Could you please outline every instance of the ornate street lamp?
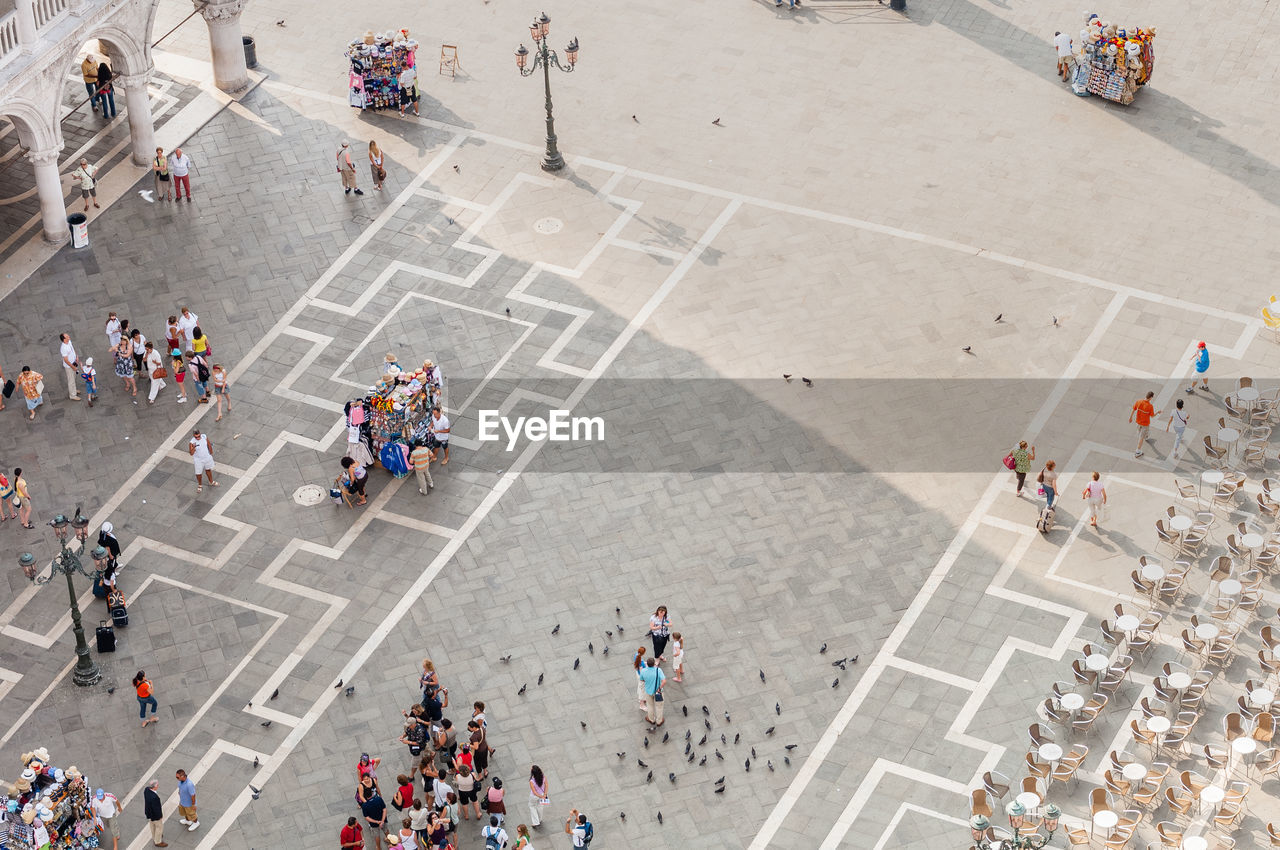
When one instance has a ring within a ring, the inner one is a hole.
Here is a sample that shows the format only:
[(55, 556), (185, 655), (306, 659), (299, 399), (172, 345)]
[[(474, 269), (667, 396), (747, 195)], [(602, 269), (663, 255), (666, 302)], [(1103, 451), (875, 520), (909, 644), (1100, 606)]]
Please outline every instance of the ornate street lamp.
[[(43, 585), (53, 580), (54, 576), (60, 574), (66, 576), (76, 648), (77, 661), (73, 673), (73, 681), (78, 687), (96, 684), (101, 679), (101, 672), (91, 657), (85, 638), (72, 577), (75, 572), (94, 579), (106, 565), (108, 554), (103, 547), (96, 547), (90, 554), (95, 564), (95, 571), (86, 570), (79, 559), (85, 552), (89, 520), (81, 515), (81, 505), (76, 505), (74, 518), (69, 520), (65, 515), (58, 514), (48, 524), (53, 529), (61, 547), (60, 551), (49, 564), (47, 576), (37, 567), (35, 557), (29, 552), (22, 553), (17, 560), (25, 576), (36, 585)], [(79, 546), (74, 550), (68, 547), (69, 526)]]
[(579, 46), (576, 37), (564, 48), (567, 65), (561, 64), (558, 54), (548, 46), (550, 18), (543, 12), (530, 24), (530, 34), (535, 43), (532, 62), (528, 61), (530, 52), (522, 43), (516, 51), (515, 55), (518, 72), (525, 77), (535, 74), (540, 64), (544, 71), (544, 80), (547, 135), (546, 140), (547, 148), (541, 165), (543, 170), (555, 172), (564, 167), (564, 160), (558, 150), (554, 126), (549, 70), (552, 65), (567, 73), (574, 70), (578, 56)]
[(1006, 839), (991, 839), (988, 834), (990, 822), (984, 815), (974, 815), (969, 821), (973, 850), (1038, 850), (1048, 845), (1060, 822), (1061, 810), (1056, 805), (1050, 804), (1044, 809), (1043, 825), (1049, 834), (1045, 835), (1037, 831), (1026, 835), (1020, 835), (1019, 831), (1027, 822), (1027, 809), (1016, 800), (1005, 806), (1014, 837)]

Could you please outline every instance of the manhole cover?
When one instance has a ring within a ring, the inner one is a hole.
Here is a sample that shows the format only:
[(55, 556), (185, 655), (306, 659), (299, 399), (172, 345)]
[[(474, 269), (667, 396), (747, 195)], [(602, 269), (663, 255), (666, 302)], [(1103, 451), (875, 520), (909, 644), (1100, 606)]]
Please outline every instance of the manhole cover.
[(317, 505), (324, 501), (327, 496), (325, 489), (317, 485), (309, 484), (298, 488), (293, 495), (294, 501), (301, 505), (306, 506)]
[(533, 228), (537, 233), (546, 234), (553, 234), (559, 232), (563, 227), (563, 222), (559, 219), (552, 217), (548, 217), (539, 220), (533, 224)]

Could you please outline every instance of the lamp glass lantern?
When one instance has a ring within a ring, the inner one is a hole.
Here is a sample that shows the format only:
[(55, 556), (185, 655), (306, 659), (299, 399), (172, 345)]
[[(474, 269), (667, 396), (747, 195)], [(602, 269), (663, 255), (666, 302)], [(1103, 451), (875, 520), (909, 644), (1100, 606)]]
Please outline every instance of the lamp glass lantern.
[(549, 34), (550, 17), (543, 11), (535, 21), (541, 38), (546, 38)]
[(576, 37), (566, 46), (565, 51), (566, 57), (568, 62), (571, 67), (575, 65), (578, 57), (579, 49), (578, 41)]
[(74, 530), (76, 539), (83, 544), (88, 539), (88, 530), (89, 520), (81, 515), (77, 514), (77, 516), (71, 520), (71, 525)]
[(28, 552), (24, 552), (19, 556), (18, 561), (25, 577), (29, 580), (33, 580), (37, 574), (37, 569), (34, 556)]
[(1056, 804), (1049, 804), (1045, 810), (1044, 825), (1047, 831), (1051, 833), (1055, 832), (1058, 828), (1061, 816), (1061, 810)]
[(91, 551), (90, 555), (94, 562), (96, 570), (100, 573), (104, 571), (108, 565), (109, 561), (109, 552), (104, 546), (97, 546)]
[(68, 530), (69, 521), (63, 514), (57, 514), (48, 524), (53, 528), (55, 535), (60, 542), (66, 542), (68, 535)]
[(970, 818), (969, 824), (971, 828), (971, 837), (976, 842), (982, 840), (985, 836), (990, 824), (989, 820), (982, 814), (977, 814)]
[(529, 52), (527, 48), (521, 43), (515, 52), (515, 56), (518, 69), (522, 71), (524, 70), (527, 64), (527, 59)]
[(1023, 825), (1026, 812), (1026, 807), (1020, 802), (1015, 800), (1006, 807), (1006, 812), (1009, 818), (1010, 825), (1016, 833), (1019, 828)]

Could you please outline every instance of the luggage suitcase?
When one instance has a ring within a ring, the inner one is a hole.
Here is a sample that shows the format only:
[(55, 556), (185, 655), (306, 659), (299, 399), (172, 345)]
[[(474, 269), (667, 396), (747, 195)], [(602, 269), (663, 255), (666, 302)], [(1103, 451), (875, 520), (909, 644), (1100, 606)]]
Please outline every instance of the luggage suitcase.
[(111, 615), (114, 627), (121, 628), (127, 627), (129, 623), (129, 619), (127, 609), (124, 605), (118, 605), (111, 608)]
[(1045, 507), (1040, 513), (1036, 525), (1037, 530), (1043, 534), (1049, 533), (1053, 529), (1054, 521), (1055, 509), (1051, 507)]
[(111, 625), (107, 625), (107, 621), (103, 620), (100, 624), (96, 631), (97, 652), (102, 653), (114, 652), (116, 647), (114, 629)]

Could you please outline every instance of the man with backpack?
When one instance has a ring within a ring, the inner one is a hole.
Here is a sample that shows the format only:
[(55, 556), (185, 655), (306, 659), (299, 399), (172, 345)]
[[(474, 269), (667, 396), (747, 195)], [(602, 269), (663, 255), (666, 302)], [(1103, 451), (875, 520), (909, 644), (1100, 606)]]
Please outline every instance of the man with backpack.
[(565, 833), (571, 836), (573, 848), (588, 848), (593, 840), (593, 825), (588, 821), (587, 816), (574, 808), (565, 824)]
[(187, 352), (186, 356), (189, 362), (188, 371), (195, 370), (195, 385), (198, 395), (197, 403), (207, 404), (209, 402), (208, 383), (211, 375), (207, 360), (204, 355), (193, 352)]
[(499, 826), (499, 821), (497, 815), (490, 815), (490, 825), (483, 828), (481, 834), (485, 841), (485, 850), (502, 850), (508, 845), (508, 836), (504, 829)]

